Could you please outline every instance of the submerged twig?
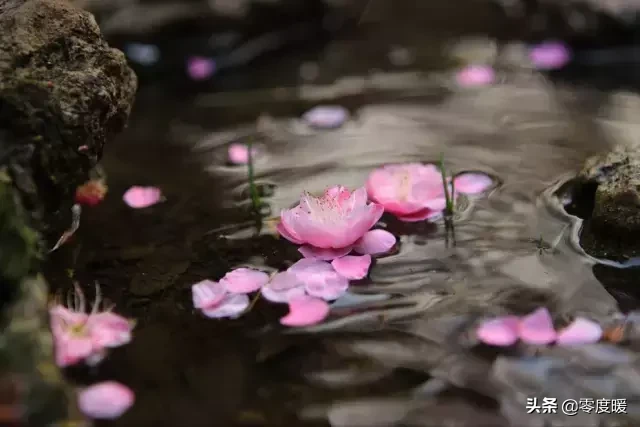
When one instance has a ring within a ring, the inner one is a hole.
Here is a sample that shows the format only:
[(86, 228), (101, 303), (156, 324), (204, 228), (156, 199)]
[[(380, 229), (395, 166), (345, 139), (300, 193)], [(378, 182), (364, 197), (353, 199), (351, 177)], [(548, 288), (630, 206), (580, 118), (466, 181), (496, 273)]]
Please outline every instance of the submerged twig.
[(444, 191), (446, 203), (445, 214), (449, 216), (453, 215), (455, 207), (453, 197), (454, 186), (452, 183), (452, 193), (450, 196), (449, 189), (446, 171), (444, 163), (444, 153), (441, 153), (440, 160), (440, 168), (441, 172)]
[(78, 229), (80, 225), (81, 210), (81, 206), (78, 204), (74, 204), (72, 207), (72, 223), (70, 228), (64, 232), (55, 245), (49, 250), (49, 254), (55, 251), (70, 239), (73, 235)]
[(253, 148), (252, 140), (250, 138), (247, 143), (248, 155), (248, 175), (250, 195), (252, 203), (252, 206), (256, 214), (259, 214), (261, 204), (260, 199), (255, 182), (252, 147)]

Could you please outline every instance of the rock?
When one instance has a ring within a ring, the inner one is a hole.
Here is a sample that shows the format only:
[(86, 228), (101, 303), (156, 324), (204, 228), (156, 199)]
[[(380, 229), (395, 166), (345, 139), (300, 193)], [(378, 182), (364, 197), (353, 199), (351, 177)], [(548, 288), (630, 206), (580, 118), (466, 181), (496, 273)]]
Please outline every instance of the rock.
[(624, 261), (630, 258), (640, 256), (640, 147), (619, 146), (611, 151), (588, 159), (577, 178), (579, 192), (578, 197), (583, 199), (582, 204), (589, 207), (585, 213), (585, 220), (580, 243), (588, 253), (596, 257)]
[(48, 328), (47, 287), (43, 277), (38, 274), (40, 263), (50, 244), (42, 240), (42, 236), (57, 238), (68, 227), (75, 188), (85, 181), (101, 156), (105, 143), (125, 127), (138, 83), (122, 53), (107, 46), (92, 15), (77, 9), (65, 0), (0, 0), (0, 290), (2, 298), (0, 305), (0, 385), (9, 382), (18, 386), (20, 393), (14, 393), (11, 402), (2, 402), (3, 417), (6, 403), (16, 425), (50, 425), (67, 420), (73, 396), (53, 362), (51, 335)]

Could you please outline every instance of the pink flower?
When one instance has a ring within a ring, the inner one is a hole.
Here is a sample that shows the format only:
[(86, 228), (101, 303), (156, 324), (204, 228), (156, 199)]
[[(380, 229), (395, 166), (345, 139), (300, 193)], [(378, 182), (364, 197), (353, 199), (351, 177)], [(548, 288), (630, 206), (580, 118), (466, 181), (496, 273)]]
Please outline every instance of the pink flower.
[(511, 346), (519, 339), (528, 344), (545, 345), (555, 342), (556, 344), (568, 346), (592, 343), (599, 341), (602, 335), (602, 329), (600, 325), (587, 319), (578, 317), (569, 325), (556, 333), (549, 311), (545, 308), (539, 308), (530, 314), (521, 318), (514, 316), (504, 316), (483, 322), (478, 328), (476, 333), (479, 340), (484, 343), (495, 346)]
[(109, 311), (98, 312), (100, 301), (100, 293), (99, 288), (96, 284), (96, 298), (91, 313), (85, 313), (85, 305), (84, 294), (76, 284), (74, 307), (68, 308), (58, 304), (50, 308), (50, 322), (55, 345), (56, 363), (63, 368), (83, 360), (90, 364), (98, 363), (104, 356), (107, 348), (118, 347), (131, 341), (131, 334), (134, 324), (127, 319)]
[(78, 393), (78, 407), (82, 413), (92, 418), (99, 419), (114, 419), (119, 417), (131, 407), (135, 400), (135, 396), (132, 390), (120, 383), (113, 381), (105, 381), (88, 387)]
[[(249, 164), (249, 150), (247, 144), (238, 143), (234, 143), (229, 145), (228, 152), (228, 157), (230, 162), (234, 164)], [(257, 148), (252, 147), (251, 154), (254, 159), (258, 152)]]
[(530, 50), (529, 55), (531, 61), (537, 68), (547, 70), (563, 68), (571, 59), (571, 53), (568, 47), (564, 43), (558, 42), (545, 42), (534, 47)]
[(193, 80), (200, 81), (205, 80), (209, 78), (215, 73), (216, 69), (216, 64), (214, 60), (210, 58), (197, 56), (187, 59), (187, 73)]
[(162, 192), (159, 188), (155, 187), (132, 186), (123, 194), (123, 199), (128, 206), (136, 209), (149, 207), (158, 203), (163, 200)]
[[(364, 187), (351, 192), (343, 186), (330, 187), (320, 198), (305, 192), (296, 208), (281, 211), (281, 221), (277, 228), (278, 232), (284, 237), (294, 243), (304, 245), (299, 250), (306, 258), (316, 258), (324, 260), (331, 260), (348, 254), (379, 220), (384, 210), (381, 205), (374, 203), (367, 203), (367, 192)], [(390, 243), (392, 237), (394, 242), (383, 250), (388, 251), (395, 243), (395, 237), (382, 229), (376, 235), (380, 237), (384, 234), (386, 243)], [(359, 246), (362, 250), (366, 247)]]
[[(428, 219), (439, 216), (446, 206), (446, 202), (441, 171), (435, 166), (430, 164), (411, 163), (407, 164), (389, 164), (374, 170), (370, 175), (367, 181), (367, 189), (370, 199), (384, 206), (384, 210), (397, 216), (401, 221), (412, 222)], [(491, 178), (484, 174), (478, 173), (465, 173), (454, 177), (455, 193), (476, 194), (483, 192), (493, 184)]]
[(490, 66), (482, 65), (470, 65), (459, 71), (456, 76), (456, 80), (460, 86), (467, 87), (485, 86), (491, 84), (495, 79), (495, 72)]

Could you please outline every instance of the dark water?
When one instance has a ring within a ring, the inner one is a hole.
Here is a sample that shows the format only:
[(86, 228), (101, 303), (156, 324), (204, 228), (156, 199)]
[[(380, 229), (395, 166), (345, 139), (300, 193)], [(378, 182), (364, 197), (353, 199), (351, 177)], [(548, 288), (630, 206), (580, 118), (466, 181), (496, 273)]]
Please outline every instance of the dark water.
[[(131, 426), (408, 426), (539, 425), (505, 395), (527, 391), (516, 384), (487, 380), (495, 352), (468, 349), (470, 325), (478, 316), (511, 310), (522, 314), (544, 304), (560, 317), (584, 313), (601, 321), (619, 310), (617, 302), (593, 274), (594, 262), (571, 243), (578, 219), (563, 212), (552, 191), (572, 176), (588, 156), (629, 135), (640, 104), (635, 95), (601, 91), (571, 77), (556, 82), (508, 58), (498, 64), (499, 84), (481, 89), (460, 89), (451, 84), (452, 37), (428, 34), (411, 42), (402, 37), (379, 42), (357, 34), (321, 47), (244, 69), (216, 83), (216, 90), (151, 83), (142, 88), (128, 131), (107, 148), (103, 164), (108, 174), (109, 193), (103, 204), (83, 212), (81, 228), (73, 241), (51, 257), (49, 279), (55, 288), (69, 287), (68, 270), (89, 291), (96, 280), (119, 313), (138, 319), (133, 343), (114, 350), (97, 369), (75, 368), (68, 375), (81, 383), (116, 378), (136, 391), (136, 404), (119, 420), (98, 425)], [(435, 162), (442, 151), (453, 172), (478, 170), (496, 177), (497, 185), (489, 194), (467, 203), (456, 218), (455, 245), (446, 235), (442, 222), (403, 224), (385, 215), (382, 223), (400, 239), (399, 251), (376, 260), (368, 279), (351, 287), (353, 298), (332, 310), (331, 317), (321, 325), (303, 330), (285, 330), (277, 323), (287, 307), (260, 302), (249, 314), (237, 320), (206, 320), (192, 309), (190, 285), (205, 278), (217, 279), (232, 268), (245, 264), (282, 270), (300, 258), (295, 246), (277, 237), (268, 219), (258, 231), (250, 213), (245, 167), (226, 166), (227, 143), (249, 135), (267, 154), (256, 162), (256, 179), (273, 218), (297, 201), (302, 190), (316, 192), (336, 183), (352, 188), (362, 186), (370, 170), (387, 162)], [(350, 107), (353, 119), (337, 131), (311, 131), (296, 118), (317, 103), (334, 103)], [(160, 186), (168, 201), (147, 209), (131, 210), (120, 199), (130, 185)], [(399, 43), (415, 54), (410, 66), (390, 65), (387, 52)], [(320, 89), (302, 81), (298, 67), (310, 59), (318, 63)], [(463, 48), (463, 56), (477, 54), (477, 48)], [(625, 309), (637, 308), (634, 299), (627, 298)], [(220, 87), (235, 87), (235, 91), (221, 92)], [(568, 379), (556, 387), (570, 387)], [(500, 402), (508, 408), (499, 415)]]

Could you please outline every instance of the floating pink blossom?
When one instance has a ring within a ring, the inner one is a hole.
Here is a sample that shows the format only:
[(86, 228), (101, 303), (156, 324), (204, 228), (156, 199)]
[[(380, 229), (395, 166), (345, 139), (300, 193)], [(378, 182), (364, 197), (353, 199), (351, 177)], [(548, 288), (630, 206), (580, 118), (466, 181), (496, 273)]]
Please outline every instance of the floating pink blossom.
[[(228, 152), (228, 157), (230, 162), (234, 164), (249, 164), (249, 149), (247, 144), (239, 143), (234, 143), (229, 145)], [(251, 153), (253, 159), (258, 153), (258, 149), (252, 146)]]
[(465, 87), (473, 87), (491, 85), (495, 79), (495, 73), (492, 67), (485, 65), (469, 65), (456, 73), (456, 80), (459, 85)]
[(56, 362), (59, 366), (64, 367), (77, 363), (83, 359), (90, 364), (98, 363), (105, 355), (106, 349), (121, 346), (131, 341), (131, 332), (134, 326), (133, 322), (112, 312), (107, 311), (99, 312), (99, 306), (101, 301), (99, 288), (96, 284), (96, 299), (90, 313), (85, 313), (85, 299), (81, 289), (76, 284), (74, 305), (70, 303), (68, 308), (58, 304), (50, 308), (50, 318), (52, 333), (54, 339)]
[(327, 105), (325, 106), (318, 106), (306, 112), (303, 116), (303, 120), (311, 127), (322, 129), (334, 129), (342, 126), (349, 116), (348, 110), (343, 107), (335, 105)]
[(558, 42), (545, 42), (534, 47), (530, 50), (529, 55), (530, 60), (537, 68), (545, 70), (558, 69), (564, 67), (571, 59), (571, 53), (568, 47), (564, 43)]
[[(446, 204), (441, 171), (435, 165), (416, 163), (392, 164), (383, 166), (371, 172), (366, 185), (369, 196), (373, 201), (382, 205), (386, 211), (391, 213), (398, 217), (401, 221), (412, 222), (433, 218), (440, 215)], [(477, 173), (465, 173), (454, 177), (455, 194), (477, 194), (483, 192), (493, 184), (491, 178), (483, 174)]]
[(159, 188), (155, 187), (132, 186), (123, 194), (123, 199), (128, 206), (138, 209), (149, 207), (158, 203), (163, 200), (162, 192)]
[(226, 318), (224, 317), (234, 318), (240, 316), (248, 307), (250, 302), (248, 296), (244, 293), (230, 293), (222, 283), (209, 280), (204, 280), (192, 285), (192, 298), (194, 307), (200, 310), (206, 317), (213, 318)]
[(89, 206), (95, 206), (101, 202), (106, 195), (108, 188), (102, 179), (94, 179), (88, 181), (76, 189), (75, 197), (75, 201), (77, 204)]
[(330, 311), (330, 308), (326, 301), (320, 299), (307, 296), (303, 296), (292, 299), (289, 303), (289, 313), (279, 320), (283, 325), (296, 327), (313, 325), (319, 323), (327, 317)]
[(198, 81), (207, 80), (215, 73), (216, 69), (216, 64), (214, 60), (210, 58), (204, 57), (196, 56), (194, 57), (190, 57), (187, 61), (187, 73), (191, 79)]
[(338, 273), (330, 263), (315, 259), (309, 259), (305, 258), (292, 265), (288, 270), (289, 274), (293, 274), (303, 283), (305, 291), (308, 295), (330, 301), (337, 299), (347, 291), (349, 284), (348, 279)]
[[(284, 237), (294, 243), (304, 245), (299, 250), (305, 257), (326, 260), (331, 260), (348, 254), (379, 220), (384, 210), (383, 206), (375, 203), (367, 203), (367, 192), (364, 187), (351, 192), (343, 186), (330, 187), (320, 198), (305, 192), (296, 208), (281, 211), (281, 221), (277, 228), (278, 232)], [(386, 231), (380, 230), (385, 234), (391, 235), (395, 244), (395, 238)], [(378, 231), (377, 236), (382, 235)], [(389, 243), (391, 238), (387, 236)], [(390, 245), (387, 250), (394, 246)]]
[(92, 418), (99, 419), (114, 419), (119, 417), (129, 409), (134, 404), (135, 398), (133, 391), (123, 384), (113, 381), (105, 381), (88, 387), (82, 390), (78, 394), (78, 407), (82, 413)]
[(596, 323), (584, 318), (577, 318), (565, 328), (556, 333), (550, 313), (546, 308), (539, 308), (530, 314), (521, 318), (514, 316), (505, 316), (486, 321), (480, 325), (476, 333), (479, 340), (486, 344), (497, 346), (511, 346), (519, 339), (528, 344), (545, 345), (555, 342), (559, 345), (576, 345), (596, 342), (602, 337), (602, 328)]

